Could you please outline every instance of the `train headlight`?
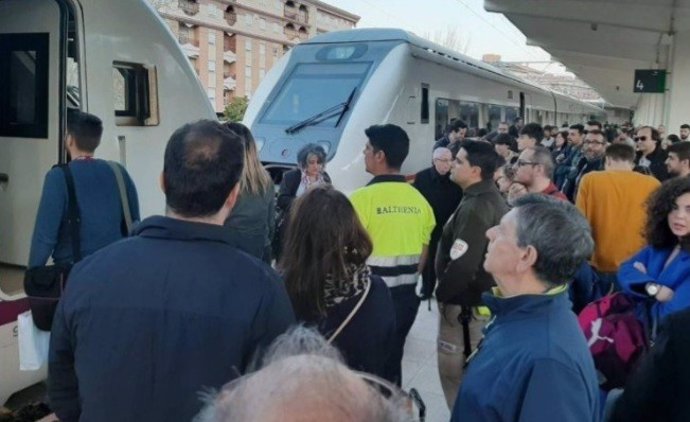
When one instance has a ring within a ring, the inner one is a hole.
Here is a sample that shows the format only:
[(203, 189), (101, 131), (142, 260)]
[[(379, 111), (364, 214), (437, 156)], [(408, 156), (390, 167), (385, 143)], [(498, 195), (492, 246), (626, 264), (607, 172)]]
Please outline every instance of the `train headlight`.
[(260, 152), (262, 149), (265, 143), (265, 138), (260, 137), (256, 137), (255, 140), (257, 152)]
[(322, 147), (327, 155), (328, 155), (329, 152), (331, 147), (331, 143), (328, 141), (320, 141), (319, 140), (318, 145)]

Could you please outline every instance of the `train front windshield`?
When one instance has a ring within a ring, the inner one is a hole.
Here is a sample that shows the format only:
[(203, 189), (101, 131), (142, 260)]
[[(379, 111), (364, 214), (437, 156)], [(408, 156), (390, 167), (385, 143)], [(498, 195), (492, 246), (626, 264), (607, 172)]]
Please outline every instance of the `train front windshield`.
[[(259, 123), (275, 125), (291, 125), (299, 122), (347, 100), (354, 88), (360, 88), (362, 82), (368, 73), (371, 62), (350, 62), (348, 63), (306, 63), (297, 65), (290, 76), (286, 80), (275, 99), (265, 112)], [(317, 126), (334, 126), (339, 116), (335, 115), (318, 123)]]

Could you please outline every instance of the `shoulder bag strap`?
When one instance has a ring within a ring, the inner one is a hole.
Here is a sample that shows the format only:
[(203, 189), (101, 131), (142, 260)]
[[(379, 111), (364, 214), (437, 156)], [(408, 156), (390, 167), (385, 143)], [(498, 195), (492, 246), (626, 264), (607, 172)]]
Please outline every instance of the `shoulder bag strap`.
[(74, 263), (75, 263), (81, 260), (80, 228), (80, 213), (77, 201), (74, 181), (73, 176), (68, 164), (58, 166), (62, 169), (65, 178), (68, 194), (68, 222), (71, 239)]
[(132, 227), (132, 220), (130, 207), (127, 193), (122, 172), (118, 164), (112, 161), (107, 161), (113, 171), (116, 179), (120, 196), (124, 218), (128, 235), (131, 233)]
[(360, 299), (350, 313), (345, 319), (331, 336), (327, 340), (328, 344), (332, 344), (335, 339), (342, 331), (356, 314), (363, 304), (367, 297), (371, 288), (372, 280), (370, 279)]

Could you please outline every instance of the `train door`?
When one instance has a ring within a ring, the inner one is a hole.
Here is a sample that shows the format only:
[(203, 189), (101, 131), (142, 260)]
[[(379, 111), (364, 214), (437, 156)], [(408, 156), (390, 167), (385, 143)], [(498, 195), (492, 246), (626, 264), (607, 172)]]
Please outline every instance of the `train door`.
[(34, 222), (46, 171), (59, 161), (61, 147), (60, 138), (62, 131), (61, 115), (62, 101), (61, 67), (67, 23), (65, 7), (53, 0), (5, 0), (0, 2), (0, 223), (0, 322), (0, 405), (12, 393), (42, 379), (45, 373), (41, 371), (19, 372), (16, 339), (16, 314), (27, 307), (22, 290), (23, 268), (27, 263)]
[(523, 119), (523, 122), (527, 122), (527, 119), (525, 105), (525, 96), (524, 92), (520, 92), (519, 95), (519, 117)]

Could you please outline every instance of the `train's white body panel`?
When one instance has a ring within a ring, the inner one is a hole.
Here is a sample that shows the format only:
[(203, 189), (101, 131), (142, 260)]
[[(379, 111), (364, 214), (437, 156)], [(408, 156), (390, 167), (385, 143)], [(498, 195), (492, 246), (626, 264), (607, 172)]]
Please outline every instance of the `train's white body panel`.
[[(448, 50), (401, 30), (393, 29), (358, 29), (323, 34), (295, 47), (263, 82), (251, 101), (244, 121), (260, 141), (262, 162), (272, 167), (283, 168), (294, 166), (297, 152), (303, 145), (312, 142), (320, 143), (329, 150), (328, 171), (337, 188), (349, 192), (365, 184), (371, 177), (364, 172), (362, 151), (366, 142), (364, 129), (373, 124), (394, 123), (405, 129), (411, 140), (410, 153), (401, 171), (408, 174), (416, 172), (430, 165), (433, 141), (451, 117), (463, 117), (461, 107), (475, 109), (474, 116), (468, 119), (469, 126), (486, 127), (491, 120), (495, 128), (498, 120), (511, 120), (523, 110), (526, 121), (536, 121), (545, 124), (561, 124), (565, 122), (580, 122), (592, 116), (603, 116), (601, 109), (527, 83), (490, 66)], [(285, 129), (319, 111), (344, 101), (348, 89), (340, 89), (340, 85), (357, 88), (351, 106), (336, 128), (334, 119), (306, 127), (295, 133), (286, 133)], [(293, 88), (309, 78), (316, 84), (328, 79), (328, 87), (315, 96)], [(271, 116), (274, 110), (282, 108), (283, 112), (294, 113), (295, 119), (281, 121)], [(426, 119), (422, 121), (424, 96), (427, 100)], [(365, 74), (352, 69), (365, 65), (369, 66)], [(342, 72), (342, 78), (333, 75)]]
[[(174, 130), (184, 123), (204, 118), (216, 119), (212, 107), (192, 68), (169, 29), (146, 0), (2, 0), (0, 4), (0, 62), (14, 60), (0, 79), (0, 112), (5, 111), (0, 123), (0, 313), (12, 303), (26, 299), (15, 275), (27, 265), (31, 237), (45, 173), (61, 159), (63, 147), (62, 136), (67, 106), (98, 115), (103, 120), (104, 132), (96, 157), (120, 162), (126, 167), (137, 186), (142, 216), (163, 213), (164, 199), (158, 184), (166, 142)], [(14, 392), (44, 378), (45, 370), (19, 373), (16, 349), (16, 320), (0, 325), (0, 406)], [(43, 41), (29, 38), (32, 33), (47, 40), (47, 48), (41, 47)], [(47, 72), (43, 80), (41, 60), (47, 61)], [(3, 98), (2, 92), (14, 93)]]

